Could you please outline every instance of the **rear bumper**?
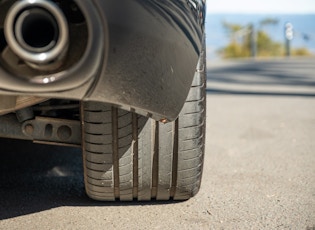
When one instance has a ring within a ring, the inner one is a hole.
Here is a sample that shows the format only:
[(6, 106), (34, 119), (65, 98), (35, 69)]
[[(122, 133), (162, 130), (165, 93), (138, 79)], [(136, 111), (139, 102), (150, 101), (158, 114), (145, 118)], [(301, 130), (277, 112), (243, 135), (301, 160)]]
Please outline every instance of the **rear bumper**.
[(174, 120), (178, 115), (184, 103), (189, 90), (203, 45), (204, 5), (197, 0), (193, 6), (189, 1), (173, 0), (175, 1), (137, 0), (132, 1), (128, 0), (96, 0), (90, 1), (76, 0), (85, 16), (88, 30), (88, 40), (84, 56), (71, 68), (57, 74), (60, 80), (47, 84), (39, 85), (18, 77), (7, 71), (0, 63), (0, 94), (13, 95), (32, 95), (53, 98), (63, 98), (90, 101), (99, 101), (109, 103), (127, 110), (134, 111), (140, 114), (149, 116), (157, 120), (162, 119)]

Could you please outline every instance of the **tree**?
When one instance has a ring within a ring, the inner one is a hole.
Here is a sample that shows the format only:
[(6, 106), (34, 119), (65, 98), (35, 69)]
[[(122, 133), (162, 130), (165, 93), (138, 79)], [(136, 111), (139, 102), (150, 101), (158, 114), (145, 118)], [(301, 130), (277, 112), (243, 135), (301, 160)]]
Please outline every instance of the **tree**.
[(261, 27), (269, 25), (277, 25), (279, 21), (278, 19), (274, 18), (266, 18), (262, 20), (259, 22), (259, 24)]
[(283, 54), (283, 49), (282, 44), (277, 42), (273, 41), (267, 33), (261, 30), (260, 29), (257, 33), (257, 51), (258, 56), (282, 56)]
[(273, 41), (269, 35), (265, 32), (263, 28), (266, 26), (274, 26), (278, 24), (278, 19), (272, 18), (265, 18), (259, 22), (259, 29), (257, 32), (257, 39), (256, 43), (257, 43), (258, 56), (281, 56), (283, 51), (283, 49), (281, 43)]
[(227, 46), (220, 50), (219, 52), (224, 58), (228, 58), (245, 57), (249, 55), (250, 54), (248, 45), (249, 43), (249, 36), (250, 32), (249, 28), (245, 27), (242, 26), (242, 25), (225, 22), (223, 22), (223, 27), (224, 27), (227, 34), (229, 36), (230, 42)]

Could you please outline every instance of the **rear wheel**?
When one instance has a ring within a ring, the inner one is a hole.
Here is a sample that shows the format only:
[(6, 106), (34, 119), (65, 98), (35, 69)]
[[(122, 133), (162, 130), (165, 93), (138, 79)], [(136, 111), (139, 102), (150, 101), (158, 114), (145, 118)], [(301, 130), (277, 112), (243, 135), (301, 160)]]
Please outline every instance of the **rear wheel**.
[[(86, 193), (93, 199), (106, 201), (117, 200), (127, 201), (134, 200), (144, 201), (153, 199), (160, 200), (187, 200), (198, 192), (201, 180), (203, 164), (205, 139), (205, 71), (197, 71), (195, 75), (190, 91), (184, 106), (177, 120), (166, 124), (161, 123), (151, 119), (98, 102), (82, 102), (83, 144), (84, 174)], [(204, 60), (202, 56), (200, 65), (204, 66)]]

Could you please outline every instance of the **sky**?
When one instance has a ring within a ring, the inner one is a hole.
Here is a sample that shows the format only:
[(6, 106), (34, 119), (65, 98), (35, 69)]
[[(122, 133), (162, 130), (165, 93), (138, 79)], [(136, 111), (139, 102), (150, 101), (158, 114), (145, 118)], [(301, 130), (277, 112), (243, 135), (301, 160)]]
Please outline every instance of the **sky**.
[(211, 14), (212, 13), (260, 13), (264, 14), (266, 13), (291, 14), (289, 13), (300, 14), (315, 13), (315, 0), (207, 0), (207, 12)]

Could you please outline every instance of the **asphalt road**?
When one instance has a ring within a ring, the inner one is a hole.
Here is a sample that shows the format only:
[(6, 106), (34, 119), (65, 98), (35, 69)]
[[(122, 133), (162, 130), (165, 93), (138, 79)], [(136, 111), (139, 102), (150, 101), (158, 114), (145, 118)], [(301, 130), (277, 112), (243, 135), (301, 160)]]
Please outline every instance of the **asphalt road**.
[(311, 230), (315, 229), (315, 59), (280, 59), (269, 61), (241, 61), (210, 63), (208, 69), (207, 135), (206, 152), (203, 181), (201, 189), (197, 196), (186, 202), (167, 203), (104, 203), (92, 201), (84, 194), (82, 175), (81, 154), (77, 149), (36, 145), (30, 143), (10, 140), (0, 140), (0, 229), (306, 229)]

